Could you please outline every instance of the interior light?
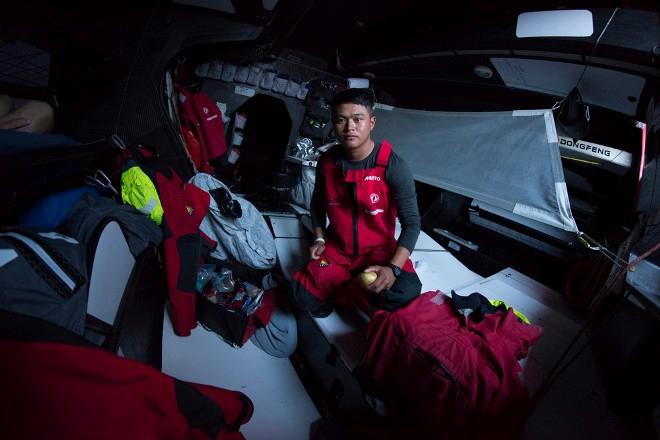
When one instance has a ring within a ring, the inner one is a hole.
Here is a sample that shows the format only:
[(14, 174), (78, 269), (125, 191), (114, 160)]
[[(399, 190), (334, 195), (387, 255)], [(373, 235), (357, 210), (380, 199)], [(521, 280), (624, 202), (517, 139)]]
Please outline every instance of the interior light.
[(543, 37), (590, 37), (593, 33), (593, 18), (592, 13), (588, 10), (554, 10), (552, 11), (544, 11), (521, 13), (518, 17), (516, 31), (517, 38)]
[(489, 67), (481, 65), (476, 65), (473, 70), (476, 75), (481, 78), (487, 79), (491, 78), (493, 74), (493, 70)]

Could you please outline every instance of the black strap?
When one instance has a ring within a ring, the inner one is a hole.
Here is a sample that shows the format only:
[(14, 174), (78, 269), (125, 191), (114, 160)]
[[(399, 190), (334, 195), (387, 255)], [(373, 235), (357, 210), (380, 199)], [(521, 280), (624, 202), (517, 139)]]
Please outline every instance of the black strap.
[(39, 318), (12, 312), (4, 310), (0, 310), (0, 337), (35, 342), (43, 342), (62, 343), (77, 346), (98, 348), (89, 341), (74, 333), (60, 326), (51, 323)]

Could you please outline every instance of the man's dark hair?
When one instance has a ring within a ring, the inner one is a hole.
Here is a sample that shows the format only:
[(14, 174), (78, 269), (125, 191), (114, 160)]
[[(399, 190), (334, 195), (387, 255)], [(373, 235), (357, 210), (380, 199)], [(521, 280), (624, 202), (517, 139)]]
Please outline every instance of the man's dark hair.
[(334, 97), (331, 104), (333, 114), (338, 106), (344, 104), (352, 104), (361, 105), (367, 108), (370, 116), (372, 116), (375, 102), (375, 98), (373, 93), (370, 89), (360, 88), (351, 88), (340, 92), (336, 95)]

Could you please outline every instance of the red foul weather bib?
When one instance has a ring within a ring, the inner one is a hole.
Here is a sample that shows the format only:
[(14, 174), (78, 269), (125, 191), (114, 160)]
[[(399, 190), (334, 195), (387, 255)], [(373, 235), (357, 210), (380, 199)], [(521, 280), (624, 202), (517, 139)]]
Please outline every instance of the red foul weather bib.
[(375, 247), (385, 247), (394, 249), (396, 243), (394, 238), (397, 209), (385, 179), (385, 175), (391, 152), (391, 144), (387, 141), (383, 141), (377, 158), (375, 167), (362, 170), (348, 170), (344, 177), (341, 168), (335, 164), (331, 158), (325, 157), (321, 162), (325, 179), (325, 196), (327, 213), (330, 220), (328, 235), (329, 240), (342, 254), (355, 256), (360, 255)]

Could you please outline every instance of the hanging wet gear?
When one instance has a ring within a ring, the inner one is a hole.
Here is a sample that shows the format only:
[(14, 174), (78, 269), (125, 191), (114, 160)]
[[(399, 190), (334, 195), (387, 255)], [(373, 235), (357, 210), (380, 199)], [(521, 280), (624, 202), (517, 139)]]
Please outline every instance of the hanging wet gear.
[(184, 182), (175, 171), (163, 164), (160, 157), (148, 148), (131, 146), (128, 148), (135, 165), (139, 165), (141, 170), (154, 184), (162, 206), (163, 252), (169, 301), (171, 306), (169, 310), (174, 330), (179, 336), (188, 336), (197, 324), (195, 309), (195, 280), (200, 261), (218, 244), (200, 231), (199, 226), (209, 208), (210, 200), (209, 194), (194, 185)]
[(181, 336), (188, 336), (197, 324), (195, 309), (195, 284), (198, 267), (203, 256), (216, 247), (217, 243), (200, 231), (200, 225), (209, 208), (210, 198), (208, 193), (192, 184), (184, 183), (172, 169), (166, 173), (156, 172), (156, 181), (164, 210), (164, 233), (163, 248), (169, 294), (171, 305), (170, 313), (175, 332)]
[(181, 88), (179, 91), (180, 111), (183, 136), (186, 141), (186, 145), (196, 168), (200, 171), (214, 173), (212, 162), (222, 156), (227, 150), (223, 120), (221, 111), (205, 92), (192, 92)]
[(158, 225), (162, 223), (163, 209), (158, 193), (152, 180), (139, 165), (133, 164), (123, 171), (121, 177), (121, 193), (123, 202), (132, 206), (145, 215), (146, 215)]

